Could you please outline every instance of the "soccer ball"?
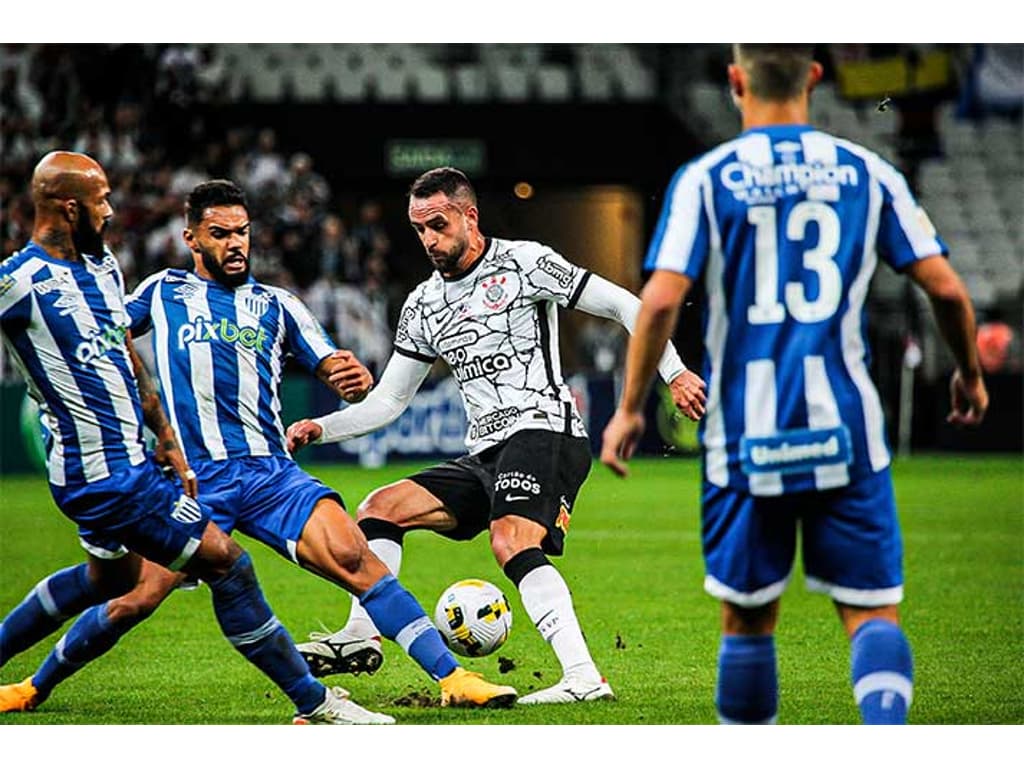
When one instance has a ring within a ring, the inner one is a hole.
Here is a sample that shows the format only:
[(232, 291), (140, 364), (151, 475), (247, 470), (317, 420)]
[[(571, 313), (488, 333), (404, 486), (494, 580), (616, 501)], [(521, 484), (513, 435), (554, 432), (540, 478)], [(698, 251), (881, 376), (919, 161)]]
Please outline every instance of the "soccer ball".
[(476, 657), (486, 656), (501, 647), (508, 637), (512, 623), (512, 615), (509, 602), (499, 588), (489, 582), (477, 579), (465, 579), (454, 583), (442, 593), (435, 610), (435, 623), (449, 648), (455, 653), (463, 656)]

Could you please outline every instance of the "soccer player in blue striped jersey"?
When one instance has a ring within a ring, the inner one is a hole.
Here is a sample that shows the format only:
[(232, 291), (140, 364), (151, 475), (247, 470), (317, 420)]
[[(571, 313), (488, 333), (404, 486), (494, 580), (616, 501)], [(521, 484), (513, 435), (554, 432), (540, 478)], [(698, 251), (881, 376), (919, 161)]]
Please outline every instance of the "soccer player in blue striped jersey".
[(716, 701), (722, 723), (774, 722), (778, 697), (774, 635), (780, 598), (790, 578), (798, 525), (808, 588), (831, 596), (850, 640), (853, 690), (864, 723), (905, 723), (913, 692), (911, 648), (899, 625), (898, 606), (903, 597), (902, 546), (889, 473), (890, 458), (879, 397), (869, 376), (864, 311), (868, 286), (879, 259), (911, 278), (928, 293), (941, 331), (955, 358), (950, 423), (974, 426), (982, 419), (989, 403), (976, 352), (974, 314), (966, 288), (946, 259), (947, 250), (899, 172), (872, 151), (809, 126), (809, 94), (823, 73), (809, 45), (738, 45), (727, 74), (734, 98), (742, 114), (743, 132), (680, 169), (669, 186), (645, 267), (653, 272), (644, 290), (641, 314), (627, 353), (627, 374), (620, 405), (605, 431), (601, 460), (622, 476), (643, 427), (642, 406), (661, 346), (674, 329), (680, 304), (695, 282), (704, 288), (704, 377), (709, 385), (707, 411), (701, 429), (704, 464), (702, 512), (706, 591), (723, 604)]
[[(0, 663), (57, 629), (66, 618), (84, 611), (52, 655), (53, 665), (75, 666), (78, 649), (112, 643), (117, 610), (112, 599), (135, 584), (143, 557), (207, 582), (211, 590), (215, 615), (223, 632), (234, 647), (278, 685), (305, 719), (328, 723), (391, 723), (393, 719), (362, 708), (316, 681), (264, 599), (248, 555), (210, 520), (210, 508), (195, 499), (195, 474), (182, 457), (155, 390), (131, 343), (121, 275), (116, 259), (104, 248), (102, 234), (113, 214), (108, 181), (100, 165), (85, 155), (60, 151), (47, 154), (34, 169), (31, 185), (36, 217), (30, 244), (0, 264), (0, 329), (26, 379), (52, 439), (47, 462), (51, 493), (60, 510), (77, 525), (89, 562), (62, 570), (42, 580), (0, 624)], [(32, 678), (0, 691), (0, 711), (31, 708), (39, 692)], [(157, 435), (162, 453), (182, 482), (166, 478), (143, 445), (143, 421)]]
[[(228, 534), (237, 529), (277, 550), (281, 555), (358, 595), (365, 609), (382, 622), (377, 625), (385, 636), (399, 643), (441, 687), (443, 705), (506, 707), (516, 701), (513, 687), (493, 685), (459, 666), (420, 606), (368, 548), (362, 532), (345, 512), (340, 495), (299, 468), (288, 453), (280, 416), (279, 383), (285, 360), (292, 357), (350, 402), (364, 397), (373, 378), (350, 352), (338, 350), (306, 307), (288, 291), (256, 282), (249, 274), (250, 221), (243, 192), (229, 180), (215, 180), (198, 185), (187, 198), (184, 238), (194, 257), (194, 271), (167, 269), (144, 280), (126, 302), (132, 334), (152, 343), (162, 399), (199, 481), (200, 499), (211, 506), (213, 521)], [(153, 612), (181, 580), (181, 575), (147, 562), (137, 589), (112, 602), (112, 619), (103, 641), (86, 631), (74, 648), (74, 663), (63, 664), (55, 651), (32, 680), (36, 690), (33, 706), (45, 699), (56, 684), (111, 647), (118, 638)], [(373, 673), (382, 660), (379, 638), (366, 638), (344, 649), (348, 671)]]

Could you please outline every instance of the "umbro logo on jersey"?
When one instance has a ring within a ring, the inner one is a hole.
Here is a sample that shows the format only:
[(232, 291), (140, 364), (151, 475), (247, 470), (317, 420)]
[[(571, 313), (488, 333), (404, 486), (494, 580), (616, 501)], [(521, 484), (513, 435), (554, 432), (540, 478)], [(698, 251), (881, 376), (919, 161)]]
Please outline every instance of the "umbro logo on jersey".
[(181, 301), (185, 301), (197, 295), (200, 290), (199, 286), (194, 284), (185, 283), (176, 287), (173, 292), (173, 299)]
[(15, 279), (10, 275), (4, 275), (0, 280), (0, 296), (2, 296), (15, 286)]

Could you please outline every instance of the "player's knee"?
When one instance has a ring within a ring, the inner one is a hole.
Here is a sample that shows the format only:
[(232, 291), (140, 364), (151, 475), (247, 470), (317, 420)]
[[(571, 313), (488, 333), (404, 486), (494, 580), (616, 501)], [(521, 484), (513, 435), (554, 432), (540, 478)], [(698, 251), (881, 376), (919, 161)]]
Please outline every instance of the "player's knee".
[(226, 534), (215, 527), (210, 527), (204, 536), (199, 549), (189, 562), (185, 569), (187, 573), (198, 577), (209, 583), (228, 574), (237, 560), (241, 557), (244, 551), (239, 545)]
[(778, 612), (778, 600), (765, 605), (749, 607), (727, 602), (723, 604), (723, 629), (726, 634), (750, 636), (772, 634), (776, 627)]
[(361, 521), (365, 519), (379, 519), (394, 523), (399, 522), (400, 507), (398, 503), (397, 494), (386, 487), (373, 492), (359, 504), (357, 511), (357, 520)]

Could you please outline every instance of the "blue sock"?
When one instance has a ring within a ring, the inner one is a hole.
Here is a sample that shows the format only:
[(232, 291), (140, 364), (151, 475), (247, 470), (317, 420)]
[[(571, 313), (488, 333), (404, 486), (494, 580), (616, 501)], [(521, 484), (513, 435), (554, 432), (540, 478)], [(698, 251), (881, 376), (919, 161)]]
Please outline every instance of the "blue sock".
[(213, 598), (214, 612), (225, 636), (238, 651), (279, 686), (294, 703), (299, 713), (308, 714), (323, 702), (326, 695), (326, 688), (312, 676), (306, 663), (296, 649), (290, 635), (272, 612), (265, 600), (255, 575), (249, 553), (243, 553), (224, 577), (209, 583)]
[(384, 636), (398, 643), (433, 679), (438, 680), (451, 674), (459, 665), (445, 644), (436, 628), (415, 599), (398, 581), (394, 576), (389, 575), (382, 578), (360, 597), (360, 602), (373, 622)]
[(64, 621), (96, 603), (100, 598), (88, 576), (88, 565), (84, 563), (59, 571), (40, 581), (0, 624), (0, 668), (15, 655), (32, 646), (61, 627)]
[(778, 703), (778, 688), (774, 636), (723, 636), (719, 649), (716, 703), (720, 722), (735, 724), (767, 724), (775, 722)]
[(60, 640), (44, 661), (32, 679), (41, 701), (49, 696), (54, 687), (90, 662), (110, 650), (121, 637), (145, 617), (140, 616), (114, 623), (109, 620), (106, 602), (86, 610)]
[(864, 724), (905, 724), (913, 693), (913, 660), (910, 646), (900, 626), (883, 619), (872, 619), (860, 626), (851, 640), (851, 666), (854, 695)]

